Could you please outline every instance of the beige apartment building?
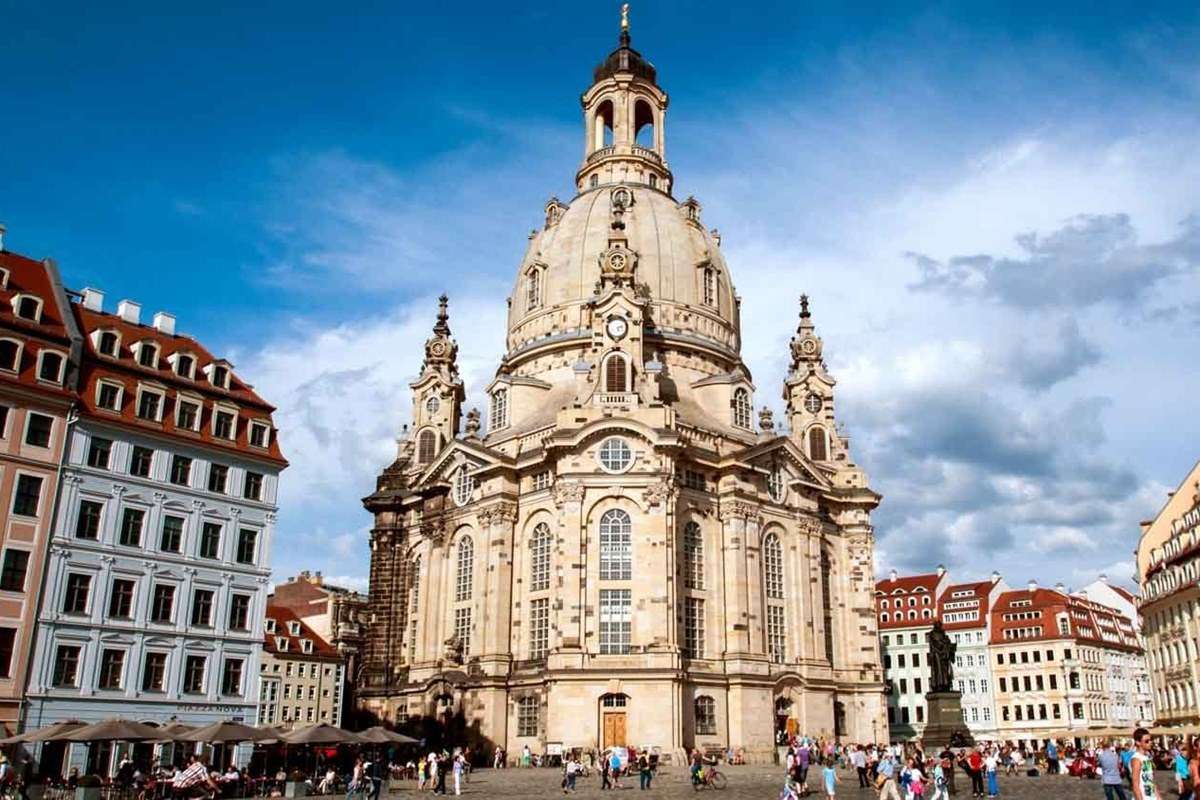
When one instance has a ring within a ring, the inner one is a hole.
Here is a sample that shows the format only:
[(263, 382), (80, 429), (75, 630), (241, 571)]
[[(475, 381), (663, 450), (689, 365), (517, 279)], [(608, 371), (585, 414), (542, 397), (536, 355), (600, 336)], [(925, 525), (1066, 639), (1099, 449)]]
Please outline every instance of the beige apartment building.
[(1137, 550), (1137, 566), (1141, 584), (1139, 604), (1159, 725), (1171, 726), (1200, 724), (1200, 670), (1197, 665), (1200, 648), (1200, 463), (1196, 463), (1155, 518), (1142, 524), (1142, 533)]
[(270, 605), (267, 610), (263, 658), (261, 663), (259, 724), (290, 727), (321, 723), (337, 726), (341, 725), (345, 670), (344, 663), (337, 651), (288, 609)]

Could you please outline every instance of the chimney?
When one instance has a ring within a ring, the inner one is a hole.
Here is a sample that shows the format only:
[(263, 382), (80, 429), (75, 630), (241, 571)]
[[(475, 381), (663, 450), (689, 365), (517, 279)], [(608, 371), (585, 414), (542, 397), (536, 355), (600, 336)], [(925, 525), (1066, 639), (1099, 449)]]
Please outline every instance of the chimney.
[(175, 316), (169, 313), (160, 311), (154, 314), (153, 319), (153, 327), (160, 332), (169, 335), (174, 335), (176, 319)]
[(1030, 579), (1028, 583), (1028, 589), (1031, 593), (1035, 592), (1038, 588), (1038, 582), (1034, 579)]
[(134, 324), (139, 324), (141, 305), (128, 299), (119, 301), (117, 308), (117, 313), (120, 318), (125, 321)]
[(0, 252), (4, 251), (4, 243), (3, 241), (6, 228), (3, 224), (0, 224)]
[(993, 585), (997, 584), (1001, 579), (1001, 574), (997, 571), (994, 570), (991, 575), (991, 581)]
[(936, 573), (939, 578), (944, 576), (946, 572), (946, 567), (942, 564), (937, 565)]
[(86, 287), (80, 292), (82, 306), (90, 311), (101, 312), (103, 308), (104, 292), (90, 287)]
[(1099, 575), (1099, 579), (1101, 583), (1106, 584), (1108, 583), (1108, 576), (1103, 573)]
[(889, 574), (889, 581), (894, 582), (898, 579), (898, 574), (896, 570), (892, 569)]
[(1060, 582), (1055, 585), (1055, 591), (1061, 594), (1066, 594), (1066, 589), (1063, 583)]

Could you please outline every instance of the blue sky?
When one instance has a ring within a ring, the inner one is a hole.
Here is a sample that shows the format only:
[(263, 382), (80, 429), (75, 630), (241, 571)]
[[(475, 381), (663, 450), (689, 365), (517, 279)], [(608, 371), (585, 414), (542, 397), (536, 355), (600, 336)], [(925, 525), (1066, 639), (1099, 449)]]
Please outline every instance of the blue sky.
[[(947, 563), (967, 577), (1000, 567), (1008, 579), (1082, 584), (1102, 570), (1127, 578), (1137, 527), (1200, 454), (1194, 355), (1200, 311), (1200, 13), (1190, 4), (889, 4), (843, 9), (844, 4), (649, 2), (632, 7), (634, 44), (654, 62), (672, 99), (666, 129), (679, 198), (694, 194), (704, 203), (706, 223), (719, 227), (746, 313), (745, 353), (757, 379), (758, 402), (776, 405), (798, 292), (810, 291), (854, 452), (886, 499), (877, 516), (881, 570)], [(180, 326), (226, 354), (277, 406), (288, 456), (275, 566), (281, 576), (309, 566), (356, 582), (366, 574), (368, 519), (357, 503), (391, 455), (438, 291), (447, 288), (473, 403), (501, 355), (504, 304), (526, 237), (549, 194), (568, 199), (582, 147), (578, 102), (593, 67), (615, 44), (618, 4), (386, 4), (92, 5), (0, 2), (5, 42), (0, 62), (0, 214), (11, 250), (57, 259), (70, 286), (90, 285), (178, 314)]]

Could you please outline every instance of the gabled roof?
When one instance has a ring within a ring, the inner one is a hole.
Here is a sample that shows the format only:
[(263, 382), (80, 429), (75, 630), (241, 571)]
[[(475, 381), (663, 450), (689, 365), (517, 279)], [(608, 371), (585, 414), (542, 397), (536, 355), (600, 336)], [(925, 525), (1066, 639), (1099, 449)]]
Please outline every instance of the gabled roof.
[(897, 593), (906, 595), (920, 589), (932, 593), (936, 588), (942, 576), (934, 573), (909, 576), (898, 576), (894, 579), (886, 578), (876, 582), (875, 587), (876, 593), (886, 596), (890, 596)]
[(468, 456), (471, 461), (480, 462), (476, 466), (488, 466), (508, 464), (512, 461), (501, 452), (491, 449), (478, 440), (466, 439), (454, 439), (433, 459), (413, 482), (412, 486), (416, 487), (433, 481), (452, 460), (455, 454), (462, 453)]
[[(297, 657), (304, 660), (323, 660), (340, 661), (341, 659), (336, 649), (318, 635), (299, 617), (291, 609), (273, 604), (268, 604), (265, 617), (275, 620), (275, 633), (264, 632), (264, 650), (277, 657)], [(311, 640), (313, 644), (311, 653), (303, 653), (301, 645), (301, 639)], [(299, 635), (292, 635), (289, 629), (289, 623), (299, 623)], [(286, 650), (279, 650), (277, 642), (279, 638), (287, 641)]]
[(721, 462), (739, 461), (749, 463), (771, 453), (782, 453), (801, 473), (808, 482), (826, 492), (834, 487), (824, 471), (803, 452), (789, 436), (779, 436), (731, 453)]

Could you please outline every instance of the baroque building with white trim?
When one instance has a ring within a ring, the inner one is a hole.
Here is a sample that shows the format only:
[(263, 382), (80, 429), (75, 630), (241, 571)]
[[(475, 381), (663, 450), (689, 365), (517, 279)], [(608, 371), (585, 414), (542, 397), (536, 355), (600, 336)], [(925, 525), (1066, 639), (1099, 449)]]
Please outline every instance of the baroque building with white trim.
[(466, 415), (445, 297), (412, 390), (412, 422), (365, 506), (373, 514), (368, 625), (359, 708), (387, 721), (460, 714), (481, 733), (484, 748), (638, 746), (678, 758), (687, 748), (735, 748), (749, 760), (769, 761), (779, 732), (791, 730), (864, 742), (886, 729), (873, 598), (873, 531), (869, 515), (879, 502), (836, 425), (834, 379), (827, 371), (807, 298), (803, 300), (783, 392), (787, 431), (777, 430), (770, 409), (755, 410), (755, 387), (741, 354), (741, 304), (715, 232), (707, 230), (697, 200), (675, 198), (664, 129), (668, 101), (652, 65), (633, 48), (624, 22), (618, 47), (595, 69), (593, 85), (582, 95), (584, 158), (575, 176), (576, 197), (546, 203), (543, 226), (531, 236), (510, 297), (506, 352), (490, 385), (486, 432), (477, 411)]

